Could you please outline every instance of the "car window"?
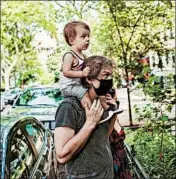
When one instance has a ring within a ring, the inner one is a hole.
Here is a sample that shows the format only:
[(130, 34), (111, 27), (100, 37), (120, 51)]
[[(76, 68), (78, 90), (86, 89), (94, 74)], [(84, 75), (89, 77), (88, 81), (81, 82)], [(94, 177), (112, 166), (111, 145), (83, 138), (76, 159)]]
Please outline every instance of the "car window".
[(9, 93), (14, 94), (18, 91), (13, 90)]
[(10, 178), (12, 179), (21, 178), (26, 179), (24, 178), (29, 178), (30, 172), (34, 164), (35, 160), (34, 156), (27, 140), (25, 136), (20, 129), (19, 129), (12, 138), (11, 141), (11, 145), (10, 150), (11, 148), (10, 165)]
[(38, 124), (33, 122), (34, 123), (29, 123), (25, 125), (25, 129), (27, 133), (32, 140), (35, 145), (37, 152), (39, 153), (43, 145), (44, 141), (44, 133), (43, 131)]
[(18, 99), (15, 105), (17, 106), (24, 105), (40, 105), (45, 104), (50, 105), (54, 105), (58, 106), (58, 105), (63, 98), (59, 89), (55, 88), (39, 88), (35, 89), (29, 89), (23, 92)]

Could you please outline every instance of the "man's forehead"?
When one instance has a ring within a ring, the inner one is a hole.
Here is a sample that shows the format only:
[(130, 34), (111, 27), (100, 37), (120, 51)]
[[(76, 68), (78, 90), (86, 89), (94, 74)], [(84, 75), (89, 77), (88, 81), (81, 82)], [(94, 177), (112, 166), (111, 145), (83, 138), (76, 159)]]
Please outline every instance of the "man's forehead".
[(100, 71), (100, 74), (104, 75), (105, 74), (112, 74), (112, 67), (107, 67), (103, 69)]

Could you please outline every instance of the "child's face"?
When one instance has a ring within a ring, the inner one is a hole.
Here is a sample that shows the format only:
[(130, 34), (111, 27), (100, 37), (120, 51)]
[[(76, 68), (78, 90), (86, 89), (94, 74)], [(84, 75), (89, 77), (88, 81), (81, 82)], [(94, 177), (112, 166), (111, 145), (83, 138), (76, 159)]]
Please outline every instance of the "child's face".
[(89, 41), (90, 31), (83, 28), (84, 27), (79, 26), (77, 27), (76, 28), (76, 37), (73, 39), (72, 44), (73, 45), (78, 49), (81, 50), (85, 50), (87, 49), (89, 45)]

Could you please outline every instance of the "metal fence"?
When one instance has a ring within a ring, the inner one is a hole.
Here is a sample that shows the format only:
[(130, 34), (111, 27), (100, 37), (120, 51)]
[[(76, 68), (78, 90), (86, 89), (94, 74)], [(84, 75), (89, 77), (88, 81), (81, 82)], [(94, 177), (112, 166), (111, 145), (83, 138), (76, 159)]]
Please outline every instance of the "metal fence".
[(130, 146), (125, 143), (125, 149), (127, 156), (129, 165), (131, 170), (132, 176), (133, 179), (150, 179), (148, 174), (147, 174), (142, 166), (135, 156), (135, 154), (134, 149), (130, 147)]

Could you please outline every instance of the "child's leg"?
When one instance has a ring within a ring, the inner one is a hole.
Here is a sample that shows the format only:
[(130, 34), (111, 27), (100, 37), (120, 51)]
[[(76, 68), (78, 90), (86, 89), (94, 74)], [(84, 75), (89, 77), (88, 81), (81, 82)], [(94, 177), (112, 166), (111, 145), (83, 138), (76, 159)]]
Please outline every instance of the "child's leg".
[(81, 84), (74, 84), (76, 85), (71, 85), (69, 86), (63, 91), (64, 97), (72, 96), (77, 97), (77, 98), (81, 103), (81, 104), (83, 107), (84, 109), (85, 105), (85, 101), (90, 109), (90, 106), (91, 108), (92, 103), (90, 99), (89, 95), (87, 91), (88, 91), (88, 89), (83, 87)]

